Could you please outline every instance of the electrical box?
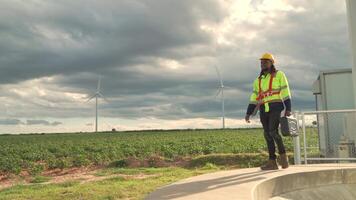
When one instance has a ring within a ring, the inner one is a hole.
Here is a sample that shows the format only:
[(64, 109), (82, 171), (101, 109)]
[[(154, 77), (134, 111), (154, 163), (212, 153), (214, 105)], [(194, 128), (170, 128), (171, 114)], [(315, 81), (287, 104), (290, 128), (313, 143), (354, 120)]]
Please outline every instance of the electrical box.
[[(335, 70), (321, 71), (317, 80), (313, 84), (312, 90), (316, 100), (316, 110), (335, 110), (354, 109), (354, 95), (352, 75), (352, 69), (339, 69)], [(354, 120), (355, 118), (355, 113), (331, 113), (329, 114), (317, 114), (319, 141), (319, 148), (322, 156), (331, 157), (338, 156), (339, 153), (336, 150), (343, 135), (346, 135), (347, 137), (356, 141), (356, 124)]]

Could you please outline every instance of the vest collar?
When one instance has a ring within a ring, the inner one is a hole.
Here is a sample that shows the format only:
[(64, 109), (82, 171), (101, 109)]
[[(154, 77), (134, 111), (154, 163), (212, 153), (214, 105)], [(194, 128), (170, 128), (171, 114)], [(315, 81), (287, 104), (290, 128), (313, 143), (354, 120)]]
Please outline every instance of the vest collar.
[(262, 74), (261, 78), (265, 78), (272, 73), (268, 73), (266, 74)]
[[(262, 74), (261, 78), (265, 78), (269, 75), (272, 75), (272, 72), (271, 74), (270, 72), (266, 74)], [(273, 78), (274, 77), (275, 77), (278, 71), (277, 69), (276, 72), (273, 73)]]

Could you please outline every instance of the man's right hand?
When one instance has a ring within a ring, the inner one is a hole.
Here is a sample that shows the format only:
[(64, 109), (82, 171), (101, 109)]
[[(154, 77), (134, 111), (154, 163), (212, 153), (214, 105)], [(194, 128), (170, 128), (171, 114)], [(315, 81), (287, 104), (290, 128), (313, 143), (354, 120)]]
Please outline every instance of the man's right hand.
[(245, 121), (248, 123), (250, 123), (250, 115), (246, 115), (245, 117)]

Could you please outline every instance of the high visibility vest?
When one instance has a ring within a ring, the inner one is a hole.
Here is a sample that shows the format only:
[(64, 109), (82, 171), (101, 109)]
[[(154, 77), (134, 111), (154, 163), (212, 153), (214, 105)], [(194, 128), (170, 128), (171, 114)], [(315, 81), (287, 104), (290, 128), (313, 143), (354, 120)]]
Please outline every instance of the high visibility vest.
[(269, 112), (269, 104), (267, 103), (274, 102), (282, 102), (287, 99), (292, 97), (291, 96), (290, 91), (287, 79), (285, 75), (282, 71), (278, 71), (273, 74), (269, 73), (266, 75), (262, 75), (262, 76), (255, 79), (253, 86), (253, 92), (250, 97), (250, 104), (264, 104), (265, 110), (265, 112)]

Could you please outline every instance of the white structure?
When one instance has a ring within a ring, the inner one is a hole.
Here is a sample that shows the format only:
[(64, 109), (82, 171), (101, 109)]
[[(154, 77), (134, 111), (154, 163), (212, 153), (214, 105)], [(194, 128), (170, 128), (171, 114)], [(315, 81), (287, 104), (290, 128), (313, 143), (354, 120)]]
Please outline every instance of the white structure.
[(223, 79), (219, 70), (217, 66), (215, 66), (216, 71), (218, 75), (220, 83), (219, 88), (216, 95), (217, 97), (220, 93), (221, 95), (222, 111), (222, 127), (224, 130), (225, 126), (225, 104), (224, 100), (225, 102), (224, 95), (224, 87), (225, 87), (223, 83)]
[[(354, 101), (352, 73), (351, 69), (340, 69), (338, 70), (334, 70), (322, 71), (313, 85), (313, 94), (315, 95), (316, 103), (316, 111), (333, 110), (345, 110), (354, 108)], [(345, 135), (348, 139), (356, 140), (356, 135), (353, 131), (356, 127), (356, 123), (352, 123), (352, 120), (355, 120), (355, 113), (330, 113), (328, 114), (325, 113), (316, 115), (318, 123), (319, 143), (319, 147), (322, 155), (329, 157), (338, 155), (335, 149)]]
[[(353, 67), (352, 69), (354, 73), (353, 74), (353, 81), (354, 89), (356, 89), (356, 1), (354, 0), (346, 0), (347, 10), (348, 19), (349, 29), (349, 34), (351, 43), (352, 53), (353, 63)], [(354, 95), (355, 104), (356, 106), (356, 92)]]
[(107, 101), (106, 98), (102, 95), (100, 89), (101, 79), (99, 76), (98, 82), (97, 89), (94, 95), (90, 96), (87, 101), (87, 102), (94, 98), (95, 98), (95, 132), (98, 132), (98, 98), (100, 97)]

